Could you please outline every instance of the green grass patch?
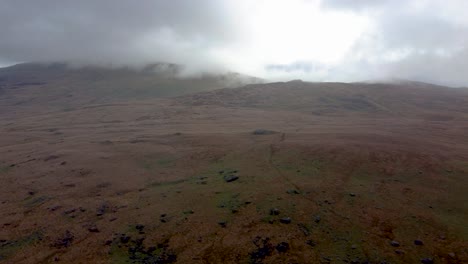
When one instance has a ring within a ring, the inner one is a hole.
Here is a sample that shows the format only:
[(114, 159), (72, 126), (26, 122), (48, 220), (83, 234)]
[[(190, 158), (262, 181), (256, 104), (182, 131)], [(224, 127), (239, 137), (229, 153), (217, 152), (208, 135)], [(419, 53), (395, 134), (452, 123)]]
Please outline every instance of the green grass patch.
[(7, 166), (0, 166), (0, 174), (8, 173), (12, 168), (13, 167)]
[(4, 242), (0, 244), (0, 260), (9, 258), (17, 252), (27, 247), (39, 242), (43, 239), (43, 233), (40, 231), (36, 231), (29, 235), (21, 238), (17, 240), (9, 241)]
[(40, 196), (38, 197), (30, 196), (23, 201), (23, 205), (28, 208), (36, 207), (41, 205), (50, 200), (51, 198), (47, 196)]
[(163, 182), (153, 182), (147, 185), (147, 187), (151, 188), (160, 187), (168, 186), (172, 186), (176, 185), (181, 184), (187, 181), (188, 180), (182, 179), (178, 180)]

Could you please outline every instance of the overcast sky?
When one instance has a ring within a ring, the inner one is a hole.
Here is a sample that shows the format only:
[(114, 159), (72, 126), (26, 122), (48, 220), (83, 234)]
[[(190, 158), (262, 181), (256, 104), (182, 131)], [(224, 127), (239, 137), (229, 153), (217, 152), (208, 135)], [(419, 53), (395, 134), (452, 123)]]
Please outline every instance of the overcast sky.
[(459, 86), (468, 84), (468, 1), (464, 0), (234, 0), (48, 0), (35, 1), (10, 0), (0, 0), (0, 65), (33, 61), (39, 62), (66, 61), (76, 64), (127, 65), (141, 65), (153, 62), (170, 62), (186, 65), (189, 72), (229, 70), (274, 80), (299, 78), (311, 81), (353, 81), (388, 78), (410, 79)]

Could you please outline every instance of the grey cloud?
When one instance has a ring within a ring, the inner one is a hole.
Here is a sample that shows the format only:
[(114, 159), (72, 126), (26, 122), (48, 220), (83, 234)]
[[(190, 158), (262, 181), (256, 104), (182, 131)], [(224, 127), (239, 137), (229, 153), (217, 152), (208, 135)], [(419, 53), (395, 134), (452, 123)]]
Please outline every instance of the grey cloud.
[(178, 63), (187, 62), (191, 60), (209, 60), (207, 52), (211, 47), (229, 41), (236, 36), (236, 29), (229, 18), (230, 14), (221, 1), (209, 0), (192, 1), (188, 0), (169, 1), (163, 0), (141, 0), (137, 1), (117, 0), (104, 0), (100, 1), (88, 0), (72, 1), (60, 0), (27, 1), (19, 0), (2, 0), (0, 4), (0, 61), (69, 61), (122, 63), (123, 62), (134, 63), (167, 60)]

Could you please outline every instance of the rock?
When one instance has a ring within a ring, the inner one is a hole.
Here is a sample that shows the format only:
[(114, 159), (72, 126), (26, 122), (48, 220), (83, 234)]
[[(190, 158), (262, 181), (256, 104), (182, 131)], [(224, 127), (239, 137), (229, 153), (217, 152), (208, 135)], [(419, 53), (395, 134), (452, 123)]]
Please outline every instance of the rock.
[(253, 241), (253, 242), (257, 248), (258, 249), (250, 253), (250, 257), (253, 263), (263, 263), (263, 260), (268, 256), (272, 255), (274, 249), (273, 245), (269, 242), (269, 238), (268, 237), (263, 239), (262, 238), (257, 236)]
[(217, 223), (219, 224), (219, 225), (224, 228), (227, 226), (227, 222), (225, 221), (221, 221)]
[(300, 194), (300, 191), (299, 191), (295, 189), (290, 189), (292, 190), (287, 190), (287, 193), (290, 194)]
[(284, 224), (290, 224), (292, 220), (291, 219), (290, 217), (284, 217), (280, 219), (280, 222)]
[(399, 247), (400, 245), (400, 243), (396, 241), (392, 241), (390, 242), (391, 246), (395, 247)]
[(448, 256), (453, 259), (456, 259), (456, 254), (452, 252), (451, 252), (447, 254), (449, 255)]
[(355, 250), (356, 248), (357, 250), (357, 245), (353, 244), (352, 246), (351, 244), (351, 249)]
[(273, 208), (271, 209), (270, 210), (270, 215), (279, 215), (280, 213), (279, 209), (277, 208)]
[(287, 252), (289, 249), (289, 244), (286, 242), (283, 242), (279, 243), (276, 247), (277, 251), (281, 253)]
[(236, 175), (232, 175), (233, 174), (225, 176), (224, 175), (224, 180), (229, 183), (230, 182), (232, 182), (237, 180), (240, 178)]
[(314, 218), (314, 220), (317, 224), (318, 223), (321, 221), (321, 216), (320, 215), (316, 215)]
[(96, 226), (92, 226), (88, 228), (88, 231), (94, 233), (98, 233), (99, 231), (99, 230)]
[(139, 231), (143, 231), (143, 230), (145, 226), (141, 224), (137, 224), (135, 227), (135, 229)]
[(58, 248), (69, 247), (74, 239), (74, 237), (73, 235), (70, 231), (66, 230), (64, 234), (58, 239), (57, 239), (53, 245), (54, 247)]
[(269, 130), (263, 129), (257, 129), (253, 131), (253, 134), (256, 135), (269, 135), (277, 133), (277, 132)]
[(103, 203), (97, 210), (96, 212), (96, 216), (101, 216), (108, 212), (109, 210), (109, 205), (107, 203)]
[(131, 238), (129, 238), (131, 237), (124, 234), (123, 233), (120, 237), (120, 242), (123, 244), (125, 244), (129, 242)]
[(311, 241), (310, 239), (306, 241), (306, 244), (312, 247), (316, 246), (316, 242), (312, 240)]
[(421, 263), (426, 264), (433, 264), (434, 262), (432, 258), (423, 258), (425, 259), (421, 259)]
[(395, 249), (395, 253), (399, 255), (403, 255), (405, 252), (402, 250), (397, 249), (396, 251)]
[(423, 241), (422, 241), (418, 239), (416, 240), (414, 240), (414, 244), (417, 245), (423, 245)]
[(354, 193), (349, 193), (349, 196), (354, 197), (357, 195)]
[(34, 191), (30, 191), (29, 190), (28, 195), (32, 195), (30, 196), (35, 195), (35, 192)]

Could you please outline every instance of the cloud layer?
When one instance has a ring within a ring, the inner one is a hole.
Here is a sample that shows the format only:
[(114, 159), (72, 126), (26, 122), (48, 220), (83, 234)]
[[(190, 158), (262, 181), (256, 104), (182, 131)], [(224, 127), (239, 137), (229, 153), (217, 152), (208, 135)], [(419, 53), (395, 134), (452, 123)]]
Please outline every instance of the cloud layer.
[(468, 84), (468, 18), (463, 12), (468, 9), (468, 2), (463, 0), (397, 0), (393, 1), (373, 0), (260, 0), (256, 1), (242, 0), (176, 0), (172, 1), (158, 0), (104, 0), (100, 1), (84, 0), (76, 1), (46, 0), (40, 1), (0, 0), (0, 65), (9, 63), (35, 61), (67, 61), (75, 64), (128, 65), (142, 65), (154, 62), (170, 62), (186, 65), (189, 71), (203, 71), (230, 70), (272, 79), (291, 79), (298, 78), (314, 81), (357, 81), (365, 79), (402, 78), (459, 86)]

